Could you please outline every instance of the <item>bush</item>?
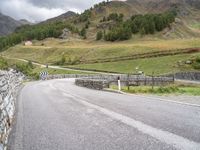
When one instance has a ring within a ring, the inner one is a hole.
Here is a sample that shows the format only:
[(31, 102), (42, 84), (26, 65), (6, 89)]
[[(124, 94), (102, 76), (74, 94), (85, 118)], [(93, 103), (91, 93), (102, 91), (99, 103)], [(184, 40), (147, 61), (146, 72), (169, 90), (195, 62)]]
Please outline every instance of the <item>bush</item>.
[(104, 37), (106, 41), (110, 41), (123, 40), (127, 40), (131, 38), (132, 36), (131, 28), (127, 25), (125, 24), (123, 24), (119, 26), (115, 28), (114, 28), (111, 30), (106, 34), (105, 33), (105, 37)]
[(195, 60), (194, 64), (193, 62), (193, 67), (194, 69), (198, 69), (199, 71), (200, 67), (200, 57), (197, 57)]
[(6, 60), (2, 57), (0, 57), (0, 69), (3, 70), (7, 70), (8, 68), (8, 64)]
[(193, 66), (193, 68), (199, 70), (200, 68), (200, 63), (194, 63)]
[(97, 32), (96, 39), (97, 41), (102, 39), (103, 37), (103, 33), (104, 32), (101, 31)]
[(200, 64), (200, 57), (197, 57), (196, 60), (196, 62)]
[(28, 64), (27, 64), (31, 69), (35, 69), (34, 68), (32, 61), (28, 61)]
[(61, 58), (57, 63), (56, 61), (55, 65), (64, 65), (66, 63), (66, 59), (64, 55), (63, 54)]
[(30, 74), (32, 69), (31, 68), (28, 64), (29, 63), (25, 64), (16, 64), (14, 69), (18, 71), (23, 73), (24, 74), (28, 76)]
[(33, 66), (31, 61), (30, 61), (26, 64), (22, 63), (24, 64), (18, 63), (14, 66), (13, 65), (13, 69), (15, 69), (15, 70), (23, 73), (23, 74), (36, 80), (39, 79), (39, 74), (37, 73), (33, 73), (34, 66)]
[(80, 37), (81, 35), (84, 39), (88, 38), (86, 36), (87, 33), (86, 28), (82, 28), (82, 30), (80, 32)]

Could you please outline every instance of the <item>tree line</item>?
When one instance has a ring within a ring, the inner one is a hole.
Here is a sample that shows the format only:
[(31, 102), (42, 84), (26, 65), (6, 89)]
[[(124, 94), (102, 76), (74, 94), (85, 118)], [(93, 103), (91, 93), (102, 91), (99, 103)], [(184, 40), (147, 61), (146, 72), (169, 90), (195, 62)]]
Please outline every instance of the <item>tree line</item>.
[(21, 43), (22, 41), (33, 40), (42, 40), (46, 38), (51, 37), (57, 38), (62, 34), (62, 30), (65, 28), (68, 28), (71, 32), (75, 33), (79, 33), (79, 30), (73, 25), (68, 23), (62, 22), (56, 22), (52, 23), (46, 23), (35, 25), (27, 25), (17, 28), (15, 32), (14, 33), (4, 37), (0, 37), (0, 51), (1, 51), (11, 46)]
[[(171, 26), (169, 25), (175, 21), (176, 13), (175, 11), (170, 11), (159, 14), (153, 14), (139, 15), (135, 15), (133, 16), (129, 19), (125, 21), (123, 21), (123, 15), (119, 15), (113, 14), (109, 15), (106, 19), (102, 19), (106, 21), (111, 20), (117, 21), (116, 22), (116, 26), (109, 29), (104, 35), (102, 38), (104, 37), (104, 40), (108, 41), (125, 40), (130, 39), (132, 36), (132, 34), (136, 34), (140, 33), (142, 35), (150, 34), (154, 34), (155, 32), (159, 32), (166, 28)], [(96, 39), (100, 40), (100, 34), (102, 33), (98, 32), (97, 35), (98, 36)]]

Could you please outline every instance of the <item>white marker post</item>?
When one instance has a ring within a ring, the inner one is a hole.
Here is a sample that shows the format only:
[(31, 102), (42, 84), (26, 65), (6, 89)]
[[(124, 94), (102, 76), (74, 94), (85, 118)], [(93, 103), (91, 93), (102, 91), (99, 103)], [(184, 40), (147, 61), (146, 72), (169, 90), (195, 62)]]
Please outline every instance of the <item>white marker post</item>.
[(121, 90), (121, 86), (120, 77), (118, 77), (118, 89), (119, 93)]

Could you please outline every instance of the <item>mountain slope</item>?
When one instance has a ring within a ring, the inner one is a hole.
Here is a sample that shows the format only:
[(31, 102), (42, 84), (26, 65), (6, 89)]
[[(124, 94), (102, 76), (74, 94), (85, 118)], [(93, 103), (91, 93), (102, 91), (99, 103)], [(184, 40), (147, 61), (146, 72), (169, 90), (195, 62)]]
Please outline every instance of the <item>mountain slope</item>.
[(88, 30), (88, 37), (92, 39), (93, 38), (94, 39), (96, 33), (95, 30), (99, 30), (94, 28), (98, 27), (109, 26), (109, 23), (112, 24), (112, 22), (108, 22), (102, 23), (101, 20), (105, 17), (109, 16), (109, 14), (114, 13), (118, 13), (118, 14), (122, 13), (124, 15), (124, 19), (127, 19), (134, 15), (140, 14), (157, 13), (162, 13), (171, 10), (176, 10), (178, 15), (177, 14), (176, 20), (171, 26), (171, 27), (155, 35), (156, 36), (167, 38), (183, 38), (200, 37), (200, 1), (198, 0), (129, 0), (125, 1), (113, 1), (101, 3), (94, 6), (93, 9), (90, 9), (91, 13), (91, 17), (90, 18), (91, 24), (89, 29)]
[(6, 16), (0, 13), (0, 36), (4, 36), (9, 34), (11, 33), (18, 27), (25, 24), (29, 24), (28, 22), (24, 20), (18, 21), (8, 16)]
[(49, 19), (43, 22), (49, 22), (60, 21), (62, 21), (60, 20), (65, 21), (78, 15), (74, 12), (70, 11), (67, 12), (61, 15), (54, 18)]

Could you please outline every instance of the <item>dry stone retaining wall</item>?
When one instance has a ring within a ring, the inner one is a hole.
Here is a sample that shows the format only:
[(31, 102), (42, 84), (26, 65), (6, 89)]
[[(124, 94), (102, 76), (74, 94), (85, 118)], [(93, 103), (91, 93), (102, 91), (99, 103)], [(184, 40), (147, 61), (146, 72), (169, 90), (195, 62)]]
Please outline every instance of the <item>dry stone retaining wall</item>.
[(141, 76), (133, 75), (129, 76), (125, 75), (119, 75), (121, 76), (114, 75), (108, 76), (110, 75), (98, 75), (100, 76), (95, 76), (79, 78), (75, 80), (75, 84), (79, 86), (95, 89), (102, 90), (103, 88), (107, 88), (111, 85), (117, 85), (118, 83), (118, 79), (120, 76), (121, 85), (124, 86), (130, 86), (149, 85), (158, 85), (158, 86), (170, 84), (174, 83), (174, 78), (172, 77), (151, 77), (140, 75)]
[(59, 75), (49, 75), (48, 78), (49, 80), (54, 79), (72, 78), (79, 78), (86, 79), (101, 80), (105, 80), (109, 82), (113, 82), (117, 81), (118, 77), (120, 77), (120, 79), (122, 82), (131, 81), (135, 81), (144, 82), (146, 80), (148, 84), (149, 83), (153, 80), (159, 84), (159, 83), (164, 82), (170, 83), (173, 82), (173, 76), (165, 77), (153, 77), (153, 78), (148, 76), (140, 75), (129, 75), (129, 76), (125, 74), (114, 75), (104, 74), (95, 74), (91, 75), (81, 74), (63, 74)]
[(1, 71), (0, 69), (0, 150), (5, 150), (7, 142), (11, 124), (13, 119), (15, 108), (15, 102), (18, 90), (22, 82), (24, 76), (20, 73), (17, 73), (17, 72), (13, 70), (7, 71)]
[(75, 82), (75, 84), (82, 87), (86, 87), (92, 89), (101, 90), (108, 87), (108, 82), (104, 80), (100, 80), (88, 79), (76, 79)]
[(176, 79), (187, 80), (196, 81), (200, 81), (200, 72), (185, 72), (181, 73), (176, 73), (175, 76)]

